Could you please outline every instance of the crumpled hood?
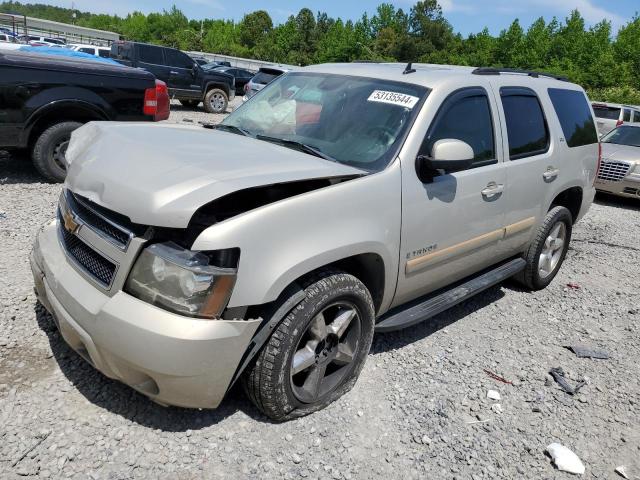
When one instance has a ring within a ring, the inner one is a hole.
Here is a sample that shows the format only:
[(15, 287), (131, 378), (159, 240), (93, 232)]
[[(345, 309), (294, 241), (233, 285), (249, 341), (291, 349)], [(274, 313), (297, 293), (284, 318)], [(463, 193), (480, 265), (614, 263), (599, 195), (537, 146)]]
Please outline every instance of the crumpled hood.
[(629, 146), (625, 145), (618, 145), (610, 143), (602, 143), (602, 158), (605, 160), (613, 160), (631, 162), (640, 162), (640, 147)]
[(302, 180), (366, 174), (361, 170), (332, 162), (271, 143), (227, 132), (192, 126), (145, 123), (91, 122), (73, 132), (66, 156), (69, 166), (66, 183), (71, 190), (109, 209), (127, 216), (135, 223), (166, 227), (185, 228), (196, 210), (205, 204), (235, 191), (258, 186)]

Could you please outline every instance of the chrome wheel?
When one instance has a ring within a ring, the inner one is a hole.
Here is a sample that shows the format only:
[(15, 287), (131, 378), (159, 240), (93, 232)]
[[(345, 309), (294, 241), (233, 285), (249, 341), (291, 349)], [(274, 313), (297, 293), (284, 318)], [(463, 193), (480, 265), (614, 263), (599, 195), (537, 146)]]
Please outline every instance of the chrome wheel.
[(354, 304), (345, 301), (334, 303), (326, 307), (314, 317), (299, 342), (290, 364), (290, 378), (292, 390), (296, 398), (303, 403), (314, 403), (337, 387), (350, 371), (359, 345), (361, 330), (361, 319), (358, 311)]
[(546, 239), (538, 260), (538, 272), (541, 279), (545, 279), (554, 272), (562, 257), (567, 235), (567, 231), (565, 223), (560, 221), (554, 225)]
[(224, 96), (219, 93), (215, 93), (211, 96), (210, 100), (210, 104), (213, 110), (220, 112), (225, 108), (226, 100)]
[(56, 166), (60, 168), (64, 171), (66, 171), (66, 163), (65, 156), (70, 140), (68, 139), (61, 142), (55, 146), (53, 152), (52, 159)]

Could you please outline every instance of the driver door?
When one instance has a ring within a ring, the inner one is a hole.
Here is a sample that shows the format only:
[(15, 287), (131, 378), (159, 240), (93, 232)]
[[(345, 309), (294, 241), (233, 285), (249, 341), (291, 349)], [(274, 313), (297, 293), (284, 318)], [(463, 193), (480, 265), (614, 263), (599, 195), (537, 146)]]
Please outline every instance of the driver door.
[(473, 149), (474, 157), (471, 166), (467, 170), (454, 172), (434, 171), (432, 179), (424, 182), (419, 179), (414, 165), (407, 161), (403, 166), (402, 234), (398, 286), (392, 306), (399, 305), (457, 281), (501, 260), (505, 255), (500, 249), (504, 229), (506, 173), (502, 158), (502, 140), (497, 107), (494, 97), (483, 87), (463, 88), (452, 93), (443, 101), (428, 130), (419, 154), (430, 156), (433, 143), (442, 139), (457, 139), (465, 142)]

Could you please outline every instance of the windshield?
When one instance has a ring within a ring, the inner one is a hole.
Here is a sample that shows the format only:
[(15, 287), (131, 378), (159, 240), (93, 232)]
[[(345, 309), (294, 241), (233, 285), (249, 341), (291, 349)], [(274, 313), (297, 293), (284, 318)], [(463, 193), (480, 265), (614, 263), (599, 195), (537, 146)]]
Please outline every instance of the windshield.
[(622, 126), (615, 129), (605, 136), (602, 140), (603, 143), (609, 143), (613, 144), (640, 147), (640, 128), (631, 126)]
[(396, 153), (418, 110), (420, 101), (427, 97), (429, 89), (417, 85), (367, 78), (298, 72), (287, 74), (270, 84), (225, 119), (221, 124), (238, 129), (252, 136), (283, 139), (291, 146), (293, 142), (311, 147), (337, 162), (374, 172), (384, 169)]

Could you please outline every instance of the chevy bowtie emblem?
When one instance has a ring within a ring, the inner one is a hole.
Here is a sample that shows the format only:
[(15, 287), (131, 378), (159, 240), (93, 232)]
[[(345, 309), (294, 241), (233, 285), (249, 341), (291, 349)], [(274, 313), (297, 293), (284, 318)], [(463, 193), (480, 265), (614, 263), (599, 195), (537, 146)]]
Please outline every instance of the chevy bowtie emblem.
[(64, 227), (68, 232), (72, 234), (76, 233), (79, 227), (79, 225), (75, 220), (73, 214), (69, 211), (65, 211), (64, 215), (63, 216)]

